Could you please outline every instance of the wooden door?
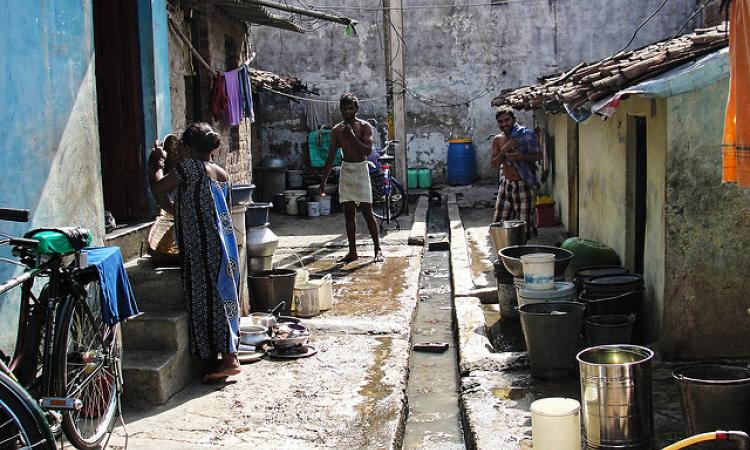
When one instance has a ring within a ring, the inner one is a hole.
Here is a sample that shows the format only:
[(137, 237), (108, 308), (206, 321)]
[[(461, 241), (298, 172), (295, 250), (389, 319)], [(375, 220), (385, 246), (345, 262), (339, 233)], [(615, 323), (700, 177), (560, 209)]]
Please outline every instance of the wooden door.
[(105, 209), (113, 214), (118, 223), (134, 223), (148, 218), (148, 209), (144, 143), (143, 116), (136, 0), (94, 0), (93, 6), (98, 114), (104, 201)]

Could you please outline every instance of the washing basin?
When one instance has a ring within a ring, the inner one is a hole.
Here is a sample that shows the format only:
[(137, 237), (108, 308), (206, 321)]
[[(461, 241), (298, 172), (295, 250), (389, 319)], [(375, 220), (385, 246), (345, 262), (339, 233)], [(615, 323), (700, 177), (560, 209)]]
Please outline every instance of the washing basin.
[(520, 258), (521, 256), (533, 253), (551, 253), (555, 255), (555, 277), (564, 275), (566, 269), (573, 256), (572, 252), (558, 247), (546, 245), (528, 245), (518, 245), (506, 247), (502, 249), (498, 252), (499, 256), (507, 270), (515, 277), (523, 277), (523, 265)]

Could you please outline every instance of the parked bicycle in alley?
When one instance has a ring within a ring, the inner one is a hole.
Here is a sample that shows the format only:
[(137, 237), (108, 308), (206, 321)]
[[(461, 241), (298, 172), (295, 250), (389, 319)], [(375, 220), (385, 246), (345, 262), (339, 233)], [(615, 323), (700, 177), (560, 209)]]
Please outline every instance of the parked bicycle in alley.
[[(90, 261), (108, 252), (121, 259), (118, 248), (112, 247), (82, 250), (92, 241), (88, 229), (36, 229), (21, 237), (0, 233), (0, 245), (12, 247), (12, 257), (2, 257), (2, 262), (23, 267), (23, 273), (0, 284), (0, 299), (8, 301), (12, 288), (20, 287), (20, 312), (16, 343), (12, 355), (0, 354), (0, 449), (39, 448), (55, 448), (55, 435), (63, 432), (70, 443), (78, 449), (101, 449), (120, 414), (120, 397), (122, 392), (120, 327), (117, 320), (108, 317), (102, 302), (102, 287), (99, 270)], [(0, 221), (28, 222), (28, 210), (0, 208)]]
[[(397, 230), (401, 230), (397, 218), (406, 212), (408, 199), (404, 187), (391, 173), (395, 159), (395, 151), (398, 145), (399, 140), (388, 140), (382, 150), (373, 152), (368, 158), (370, 165), (370, 173), (373, 198), (373, 215), (380, 220), (380, 230), (383, 234), (393, 221)], [(388, 152), (393, 149), (392, 153)]]

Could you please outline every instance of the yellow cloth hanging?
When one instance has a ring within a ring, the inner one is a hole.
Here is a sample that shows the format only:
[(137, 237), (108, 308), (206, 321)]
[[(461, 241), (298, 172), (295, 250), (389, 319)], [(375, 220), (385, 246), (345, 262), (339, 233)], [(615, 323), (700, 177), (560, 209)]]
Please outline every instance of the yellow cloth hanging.
[(730, 6), (729, 54), (730, 64), (730, 79), (729, 94), (725, 117), (722, 155), (723, 159), (722, 182), (735, 182), (744, 187), (750, 187), (750, 0), (734, 0)]

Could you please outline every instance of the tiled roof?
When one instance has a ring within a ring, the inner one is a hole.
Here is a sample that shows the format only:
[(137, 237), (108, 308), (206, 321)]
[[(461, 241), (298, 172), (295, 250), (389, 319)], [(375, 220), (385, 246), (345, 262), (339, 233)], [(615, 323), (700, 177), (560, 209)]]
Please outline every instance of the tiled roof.
[(539, 84), (504, 90), (491, 101), (493, 106), (507, 105), (517, 110), (545, 109), (551, 112), (564, 112), (566, 104), (569, 110), (576, 110), (590, 102), (596, 102), (625, 88), (648, 79), (709, 53), (714, 52), (728, 45), (728, 34), (726, 24), (715, 27), (695, 30), (695, 32), (672, 39), (661, 41), (636, 50), (623, 52), (591, 64), (583, 63), (567, 71), (546, 76), (539, 79)]
[(263, 88), (285, 93), (315, 93), (308, 89), (307, 85), (303, 84), (302, 81), (297, 78), (279, 75), (272, 72), (250, 68), (250, 77), (253, 90)]

